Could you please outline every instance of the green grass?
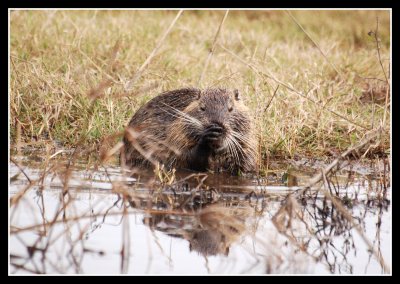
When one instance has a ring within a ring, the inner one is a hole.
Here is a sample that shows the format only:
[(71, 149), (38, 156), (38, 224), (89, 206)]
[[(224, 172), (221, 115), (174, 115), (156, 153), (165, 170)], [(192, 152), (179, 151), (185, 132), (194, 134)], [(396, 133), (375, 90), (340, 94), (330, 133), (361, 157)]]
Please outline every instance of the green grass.
[[(10, 124), (12, 144), (16, 143), (17, 136), (16, 125), (18, 121), (21, 126), (21, 141), (27, 143), (37, 139), (47, 144), (48, 139), (55, 139), (64, 143), (65, 147), (74, 146), (79, 140), (89, 146), (98, 145), (102, 138), (122, 130), (136, 110), (150, 99), (163, 91), (189, 86), (197, 86), (216, 32), (225, 12), (221, 11), (184, 11), (152, 60), (131, 90), (126, 89), (127, 84), (152, 51), (178, 11), (11, 11), (11, 59)], [(367, 130), (353, 123), (370, 128), (378, 125), (383, 118), (385, 106), (361, 100), (369, 88), (385, 87), (385, 82), (371, 78), (385, 79), (378, 57), (375, 39), (367, 33), (376, 29), (376, 17), (379, 17), (379, 33), (382, 62), (387, 74), (390, 60), (390, 20), (388, 11), (290, 11), (320, 48), (316, 47), (285, 11), (231, 11), (224, 24), (201, 87), (218, 86), (239, 89), (255, 116), (263, 154), (286, 156), (322, 156), (332, 151), (340, 151), (361, 139)], [(282, 82), (307, 95), (311, 101), (281, 85), (268, 108), (264, 111), (279, 84), (243, 64), (237, 56), (261, 72), (271, 74)], [(387, 118), (381, 149), (387, 153), (390, 148), (390, 116)], [(102, 95), (94, 101), (87, 95), (97, 87)], [(108, 78), (112, 80), (109, 85), (99, 88)], [(329, 62), (336, 66), (341, 74), (337, 74)], [(322, 55), (319, 48), (326, 54), (329, 63)], [(345, 116), (345, 119), (331, 112)]]

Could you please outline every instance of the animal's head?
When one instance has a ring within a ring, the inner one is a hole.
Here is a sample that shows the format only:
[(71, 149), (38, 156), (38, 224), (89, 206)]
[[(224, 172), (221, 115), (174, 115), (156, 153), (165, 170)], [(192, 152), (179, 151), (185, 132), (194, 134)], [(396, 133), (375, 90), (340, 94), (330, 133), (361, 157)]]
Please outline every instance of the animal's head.
[(198, 93), (197, 99), (190, 104), (184, 111), (187, 115), (186, 122), (189, 123), (191, 119), (193, 123), (192, 131), (201, 143), (207, 143), (211, 149), (217, 152), (227, 149), (229, 147), (234, 148), (241, 147), (245, 142), (243, 139), (243, 133), (250, 131), (250, 121), (247, 109), (243, 103), (238, 90), (214, 89), (207, 89)]

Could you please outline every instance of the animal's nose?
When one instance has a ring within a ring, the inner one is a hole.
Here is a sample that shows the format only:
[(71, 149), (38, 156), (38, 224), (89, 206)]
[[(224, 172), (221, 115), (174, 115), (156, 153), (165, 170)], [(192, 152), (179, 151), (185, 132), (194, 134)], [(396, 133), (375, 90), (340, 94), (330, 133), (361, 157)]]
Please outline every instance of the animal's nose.
[(212, 121), (209, 127), (210, 130), (211, 128), (213, 132), (218, 133), (221, 135), (225, 132), (225, 128), (224, 127), (221, 123), (217, 122), (214, 121), (213, 123)]
[(216, 120), (212, 120), (214, 121), (211, 121), (210, 125), (217, 127), (224, 128), (224, 127), (223, 123)]

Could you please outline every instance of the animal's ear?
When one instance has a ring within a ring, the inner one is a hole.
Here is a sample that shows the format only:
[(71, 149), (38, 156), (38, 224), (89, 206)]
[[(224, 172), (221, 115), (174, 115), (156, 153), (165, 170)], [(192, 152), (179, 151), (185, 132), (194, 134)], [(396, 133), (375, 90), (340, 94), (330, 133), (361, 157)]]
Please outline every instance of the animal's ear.
[(233, 91), (235, 100), (240, 100), (239, 92), (238, 89), (236, 89)]

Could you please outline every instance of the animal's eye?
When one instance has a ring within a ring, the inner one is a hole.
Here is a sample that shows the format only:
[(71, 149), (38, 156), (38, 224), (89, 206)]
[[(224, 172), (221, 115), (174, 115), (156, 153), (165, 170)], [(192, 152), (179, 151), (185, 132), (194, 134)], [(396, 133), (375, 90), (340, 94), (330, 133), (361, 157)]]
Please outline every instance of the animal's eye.
[(200, 108), (202, 111), (205, 111), (205, 106), (203, 105), (201, 105)]
[(228, 110), (230, 113), (233, 109), (233, 106), (229, 106)]

